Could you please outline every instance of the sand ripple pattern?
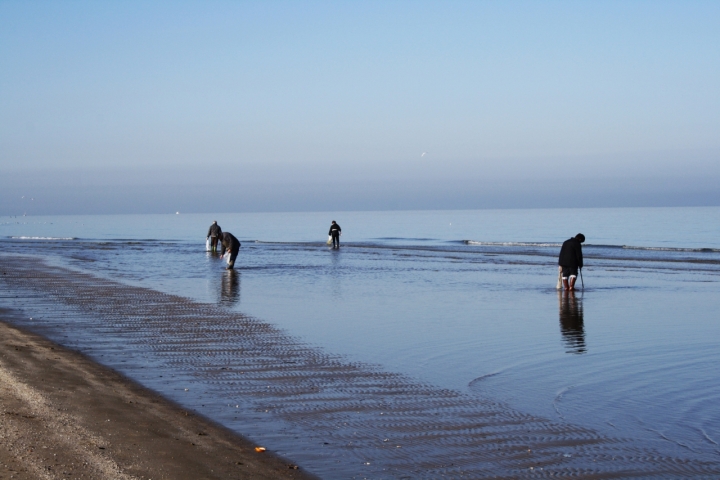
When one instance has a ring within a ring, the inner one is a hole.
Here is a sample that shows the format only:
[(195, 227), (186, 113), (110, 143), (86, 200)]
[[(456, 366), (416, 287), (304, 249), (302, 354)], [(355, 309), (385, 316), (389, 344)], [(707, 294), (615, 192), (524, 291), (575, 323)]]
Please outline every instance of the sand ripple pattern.
[[(218, 405), (242, 403), (256, 422), (265, 422), (270, 430), (279, 424), (277, 441), (295, 446), (285, 452), (304, 468), (325, 478), (708, 478), (720, 478), (720, 465), (694, 460), (668, 457), (635, 445), (632, 441), (601, 436), (592, 430), (525, 414), (480, 397), (434, 387), (372, 365), (353, 363), (305, 344), (267, 323), (219, 307), (172, 295), (102, 279), (88, 273), (50, 266), (37, 259), (0, 256), (0, 303), (42, 317), (24, 325), (56, 339), (72, 329), (72, 336), (85, 335), (101, 346), (105, 336), (121, 340), (113, 344), (128, 356), (147, 351), (153, 356), (153, 371), (171, 371), (203, 380), (208, 397)], [(223, 421), (231, 417), (209, 407), (205, 414), (245, 433), (243, 424)], [(110, 365), (148, 385), (142, 373), (131, 366)]]

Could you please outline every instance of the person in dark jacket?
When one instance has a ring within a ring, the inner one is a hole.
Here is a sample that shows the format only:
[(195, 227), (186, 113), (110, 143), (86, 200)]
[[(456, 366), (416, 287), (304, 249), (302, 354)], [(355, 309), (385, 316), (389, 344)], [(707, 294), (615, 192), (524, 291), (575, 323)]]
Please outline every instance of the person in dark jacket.
[(331, 226), (328, 234), (331, 236), (332, 240), (333, 248), (339, 248), (339, 238), (341, 234), (341, 229), (339, 225), (333, 220), (331, 223)]
[(219, 237), (222, 248), (220, 253), (222, 258), (228, 250), (230, 255), (228, 263), (227, 270), (233, 270), (235, 261), (238, 255), (241, 244), (231, 233), (227, 232), (222, 232)]
[(217, 249), (218, 240), (222, 232), (221, 228), (215, 220), (210, 227), (207, 234), (206, 239), (211, 238), (211, 251), (216, 253)]
[(581, 232), (574, 237), (567, 240), (563, 243), (559, 256), (559, 266), (562, 270), (562, 279), (564, 290), (574, 290), (574, 287), (578, 273), (578, 269), (582, 269), (583, 265), (583, 257), (581, 244), (585, 241), (585, 237)]

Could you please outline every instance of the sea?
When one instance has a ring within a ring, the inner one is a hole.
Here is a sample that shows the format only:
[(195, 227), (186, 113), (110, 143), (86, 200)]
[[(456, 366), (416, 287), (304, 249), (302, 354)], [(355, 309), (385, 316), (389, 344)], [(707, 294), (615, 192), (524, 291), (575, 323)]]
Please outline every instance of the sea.
[[(304, 344), (352, 364), (370, 365), (436, 388), (487, 399), (522, 413), (624, 439), (666, 455), (720, 465), (720, 207), (638, 208), (194, 214), (136, 215), (0, 216), (0, 255), (37, 260), (122, 284), (162, 292), (261, 320)], [(557, 290), (557, 257), (563, 240), (583, 232), (585, 264), (574, 295)], [(233, 272), (225, 271), (225, 260), (206, 250), (206, 233), (213, 220), (243, 243)], [(54, 339), (103, 362), (85, 333), (68, 328)], [(332, 250), (326, 243), (332, 219), (342, 227), (341, 248)], [(177, 386), (137, 380), (182, 403)], [(331, 479), (334, 467), (308, 457), (309, 470)], [(212, 415), (211, 402), (225, 405), (229, 398), (205, 398), (200, 412), (222, 423), (224, 417)], [(280, 442), (277, 450), (286, 455), (299, 454)], [(4, 295), (0, 306), (18, 307)], [(239, 432), (260, 435), (260, 429)]]

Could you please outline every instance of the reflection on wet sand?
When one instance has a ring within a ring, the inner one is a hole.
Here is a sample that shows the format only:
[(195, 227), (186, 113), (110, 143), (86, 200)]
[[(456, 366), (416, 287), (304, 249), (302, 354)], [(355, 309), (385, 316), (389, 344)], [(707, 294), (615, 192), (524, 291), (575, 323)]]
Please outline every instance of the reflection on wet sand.
[(329, 276), (331, 283), (331, 296), (337, 299), (342, 298), (342, 265), (340, 261), (340, 249), (334, 249), (330, 251), (334, 254), (330, 255), (331, 261), (331, 267), (329, 271)]
[(567, 353), (578, 354), (586, 353), (586, 348), (584, 326), (584, 321), (582, 299), (577, 297), (574, 291), (558, 291), (560, 328)]
[(235, 270), (225, 270), (222, 275), (219, 302), (220, 304), (224, 304), (230, 306), (240, 303), (240, 280), (239, 273)]

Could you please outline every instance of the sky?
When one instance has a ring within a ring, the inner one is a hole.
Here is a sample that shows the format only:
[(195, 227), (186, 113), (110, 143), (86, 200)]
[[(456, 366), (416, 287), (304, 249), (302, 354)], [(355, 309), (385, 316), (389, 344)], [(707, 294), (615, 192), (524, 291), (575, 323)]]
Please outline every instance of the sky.
[(720, 2), (608, 1), (586, 2), (262, 1), (90, 1), (28, 2), (0, 0), (0, 215), (39, 214), (374, 210), (720, 205)]

